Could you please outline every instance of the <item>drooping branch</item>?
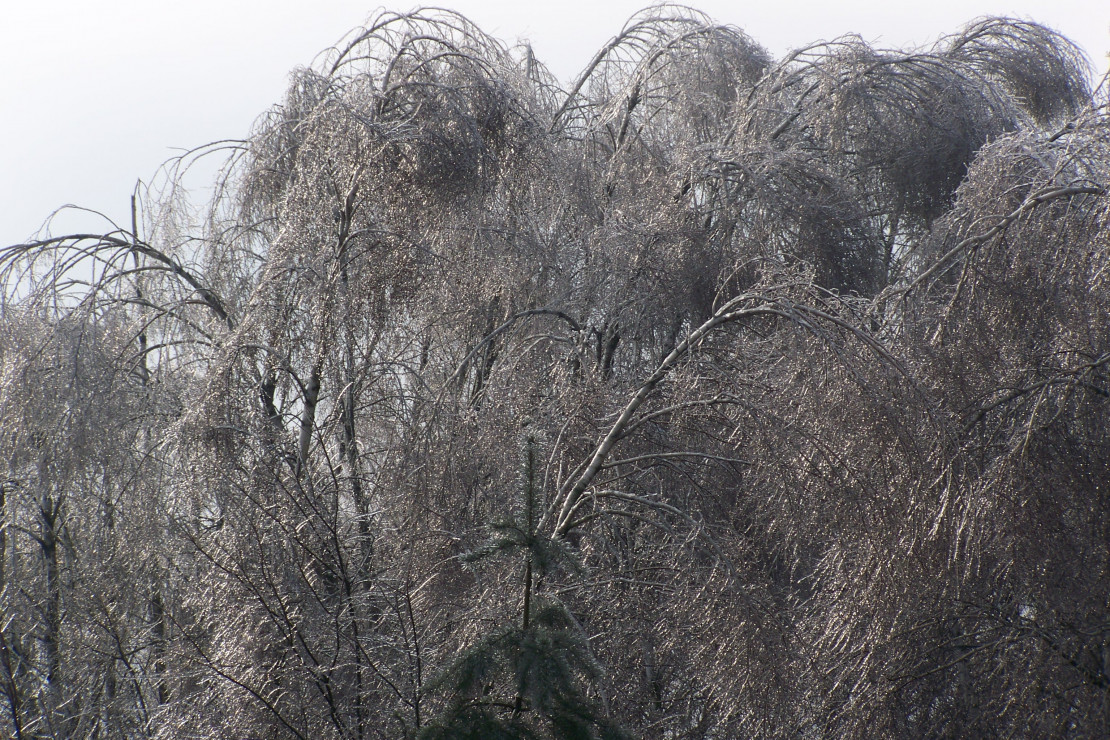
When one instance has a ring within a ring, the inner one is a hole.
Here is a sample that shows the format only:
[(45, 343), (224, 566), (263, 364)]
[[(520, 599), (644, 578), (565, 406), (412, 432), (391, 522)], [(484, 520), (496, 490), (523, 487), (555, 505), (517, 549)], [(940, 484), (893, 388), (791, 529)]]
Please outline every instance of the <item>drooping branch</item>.
[[(85, 233), (68, 235), (11, 246), (0, 250), (0, 266), (6, 271), (11, 270), (17, 261), (27, 258), (33, 259), (47, 252), (56, 251), (62, 252), (75, 249), (83, 242), (91, 242), (92, 246), (84, 249), (87, 256), (93, 256), (104, 250), (113, 250), (144, 255), (160, 263), (161, 267), (155, 266), (149, 269), (166, 270), (182, 280), (197, 293), (202, 303), (230, 328), (234, 328), (234, 321), (227, 311), (218, 295), (199, 278), (170, 255), (136, 238), (126, 238), (109, 235)], [(142, 273), (146, 268), (141, 267), (128, 269), (120, 267), (130, 273)]]
[[(563, 486), (555, 500), (561, 502), (554, 526), (555, 536), (563, 536), (569, 531), (572, 514), (579, 500), (603, 466), (614, 445), (620, 440), (636, 413), (660, 383), (680, 361), (710, 333), (719, 326), (744, 319), (766, 316), (782, 316), (783, 312), (761, 294), (743, 294), (728, 301), (717, 310), (712, 317), (694, 330), (667, 355), (652, 374), (642, 382), (607, 433), (598, 444), (583, 472), (575, 479), (569, 481)], [(741, 308), (744, 303), (755, 302), (754, 306)]]

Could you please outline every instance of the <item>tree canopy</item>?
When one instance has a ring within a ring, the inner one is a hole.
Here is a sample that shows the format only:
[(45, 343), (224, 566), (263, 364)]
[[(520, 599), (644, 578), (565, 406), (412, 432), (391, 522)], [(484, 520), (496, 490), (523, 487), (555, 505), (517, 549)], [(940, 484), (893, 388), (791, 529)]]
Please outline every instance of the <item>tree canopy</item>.
[[(451, 11), (382, 12), (292, 78), (286, 95), (242, 141), (221, 142), (169, 165), (160, 186), (137, 194), (129, 229), (50, 237), (0, 249), (0, 735), (18, 738), (670, 738), (1103, 736), (1110, 713), (1110, 131), (1106, 82), (1093, 89), (1083, 52), (1035, 22), (988, 17), (919, 50), (876, 49), (855, 35), (799, 49), (779, 61), (740, 30), (683, 7), (662, 4), (635, 15), (569, 86), (555, 79), (526, 44), (510, 48)], [(191, 156), (226, 157), (209, 202), (198, 211), (181, 193)]]

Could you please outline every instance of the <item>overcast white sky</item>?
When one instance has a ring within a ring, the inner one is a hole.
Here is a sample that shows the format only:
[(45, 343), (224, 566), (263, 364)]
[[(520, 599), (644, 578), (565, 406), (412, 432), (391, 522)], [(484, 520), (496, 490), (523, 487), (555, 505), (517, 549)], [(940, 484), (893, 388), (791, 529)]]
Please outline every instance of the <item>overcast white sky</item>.
[[(0, 240), (0, 245), (23, 241), (36, 231), (53, 209), (70, 202), (125, 220), (135, 180), (151, 178), (159, 164), (178, 151), (218, 139), (244, 137), (255, 117), (281, 98), (290, 69), (310, 64), (315, 56), (374, 13), (375, 5), (349, 0), (7, 0), (0, 16)], [(1103, 0), (927, 0), (904, 5), (896, 0), (773, 0), (762, 3), (721, 0), (689, 2), (721, 22), (737, 25), (777, 56), (797, 46), (855, 31), (880, 47), (924, 45), (982, 15), (1008, 15), (1034, 20), (1059, 30), (1086, 50), (1099, 76), (1106, 71), (1110, 41), (1110, 2)], [(537, 54), (562, 80), (570, 79), (634, 12), (651, 3), (643, 0), (441, 0), (433, 3), (458, 10), (504, 41), (530, 40)], [(84, 229), (104, 230), (104, 224), (72, 216), (54, 226), (54, 233)], [(390, 10), (409, 10), (413, 2), (389, 4)]]

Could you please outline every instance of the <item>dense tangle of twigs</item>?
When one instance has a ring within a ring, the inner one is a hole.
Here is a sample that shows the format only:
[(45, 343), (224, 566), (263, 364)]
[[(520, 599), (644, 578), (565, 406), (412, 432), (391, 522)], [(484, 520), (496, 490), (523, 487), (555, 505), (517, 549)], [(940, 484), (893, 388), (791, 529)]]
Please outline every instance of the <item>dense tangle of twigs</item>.
[(1032, 22), (985, 18), (923, 50), (878, 50), (854, 35), (798, 50), (777, 62), (744, 32), (677, 5), (642, 11), (565, 86), (524, 46), (509, 48), (451, 11), (382, 12), (293, 77), (285, 100), (259, 119), (247, 140), (212, 147), (231, 154), (201, 218), (180, 202), (179, 161), (159, 197), (140, 193), (129, 229), (36, 239), (0, 252), (0, 735), (18, 737), (673, 737), (1098, 737), (1110, 715), (1110, 209), (1110, 130), (1105, 85), (1092, 92), (1084, 54), (1064, 38)]

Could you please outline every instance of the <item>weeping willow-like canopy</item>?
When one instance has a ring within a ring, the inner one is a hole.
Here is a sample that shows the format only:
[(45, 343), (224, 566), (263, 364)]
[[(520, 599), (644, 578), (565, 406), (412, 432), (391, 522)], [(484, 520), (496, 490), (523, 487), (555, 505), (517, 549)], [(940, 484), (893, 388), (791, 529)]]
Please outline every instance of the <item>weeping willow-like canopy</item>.
[(1110, 710), (1110, 436), (1110, 118), (1080, 49), (1034, 22), (985, 18), (923, 50), (876, 49), (854, 35), (797, 50), (778, 62), (742, 31), (676, 5), (641, 11), (566, 85), (555, 79), (526, 45), (509, 48), (451, 11), (382, 12), (292, 77), (285, 99), (258, 120), (248, 138), (210, 148), (229, 157), (200, 216), (181, 199), (180, 179), (138, 199), (130, 229), (46, 238), (0, 250), (0, 493), (0, 734), (6, 737), (535, 738), (1099, 737)]

